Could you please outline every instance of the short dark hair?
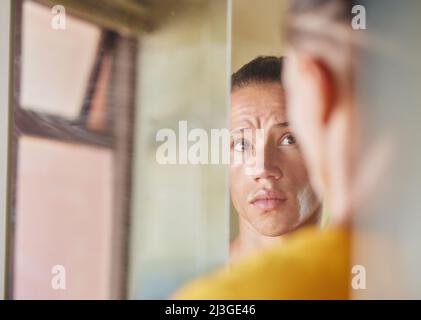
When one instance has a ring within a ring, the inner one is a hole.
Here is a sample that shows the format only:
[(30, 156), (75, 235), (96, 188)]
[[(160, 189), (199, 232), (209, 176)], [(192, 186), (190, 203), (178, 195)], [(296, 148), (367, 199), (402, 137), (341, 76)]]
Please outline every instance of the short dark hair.
[(259, 56), (243, 66), (236, 72), (232, 75), (231, 80), (231, 90), (233, 91), (236, 89), (242, 88), (252, 84), (277, 83), (282, 84), (282, 75), (281, 77), (283, 62), (283, 57), (265, 56)]

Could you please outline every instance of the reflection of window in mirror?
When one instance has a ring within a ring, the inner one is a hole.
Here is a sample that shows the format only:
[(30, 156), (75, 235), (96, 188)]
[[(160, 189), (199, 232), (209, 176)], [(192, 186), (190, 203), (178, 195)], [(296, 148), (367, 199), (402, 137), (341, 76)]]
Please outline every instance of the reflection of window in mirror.
[[(137, 40), (112, 30), (90, 18), (89, 3), (80, 10), (75, 0), (74, 11), (66, 12), (66, 25), (64, 30), (56, 30), (51, 27), (53, 1), (20, 1), (16, 2), (15, 58), (15, 92), (13, 158), (13, 227), (10, 234), (13, 257), (9, 263), (10, 270), (9, 293), (14, 298), (54, 298), (86, 299), (120, 298), (125, 296), (127, 248), (131, 163), (131, 145), (133, 130), (135, 71)], [(52, 290), (52, 280), (55, 266), (63, 266), (67, 277), (77, 276), (77, 281), (65, 282), (67, 290)]]

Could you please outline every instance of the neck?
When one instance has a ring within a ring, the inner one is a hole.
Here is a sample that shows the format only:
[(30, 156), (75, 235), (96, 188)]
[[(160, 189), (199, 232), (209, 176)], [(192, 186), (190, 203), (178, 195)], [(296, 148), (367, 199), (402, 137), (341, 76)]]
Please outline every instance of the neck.
[(311, 217), (294, 229), (291, 230), (284, 234), (277, 236), (267, 236), (263, 235), (254, 229), (250, 224), (250, 223), (241, 217), (239, 219), (239, 235), (235, 238), (231, 244), (230, 253), (231, 260), (236, 260), (245, 256), (247, 256), (262, 249), (269, 247), (284, 240), (290, 233), (302, 228), (309, 226), (315, 225), (319, 225), (321, 218), (321, 208), (319, 208)]

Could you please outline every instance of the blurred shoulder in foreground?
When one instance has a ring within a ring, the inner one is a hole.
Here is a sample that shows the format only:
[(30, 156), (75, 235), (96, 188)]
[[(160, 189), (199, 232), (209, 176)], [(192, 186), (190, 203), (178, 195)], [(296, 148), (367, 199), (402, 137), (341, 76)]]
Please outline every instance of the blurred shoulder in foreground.
[(229, 269), (223, 269), (207, 277), (195, 281), (187, 285), (177, 292), (174, 298), (179, 299), (193, 300), (200, 299), (238, 299), (242, 300), (255, 299), (349, 299), (350, 269), (350, 232), (345, 228), (329, 228), (322, 230), (311, 227), (295, 233), (280, 246), (275, 246), (267, 250), (243, 260), (234, 265)]

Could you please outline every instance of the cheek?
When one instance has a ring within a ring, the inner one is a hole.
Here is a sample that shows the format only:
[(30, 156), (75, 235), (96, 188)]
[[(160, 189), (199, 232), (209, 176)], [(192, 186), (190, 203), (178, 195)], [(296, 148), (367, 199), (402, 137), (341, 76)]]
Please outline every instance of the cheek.
[(292, 190), (299, 190), (309, 184), (309, 180), (308, 173), (305, 163), (304, 158), (298, 148), (288, 156), (287, 161), (284, 162), (284, 170), (285, 174), (288, 178), (289, 182), (292, 186)]
[(291, 190), (295, 199), (299, 215), (299, 221), (301, 222), (307, 219), (310, 215), (314, 213), (319, 206), (320, 202), (313, 189), (311, 185), (306, 167), (303, 159), (301, 155), (297, 155), (294, 160), (291, 164), (289, 168), (290, 176)]
[(299, 217), (300, 223), (304, 221), (308, 218), (319, 208), (320, 204), (320, 202), (310, 185), (309, 184), (297, 194), (297, 200), (299, 208)]

